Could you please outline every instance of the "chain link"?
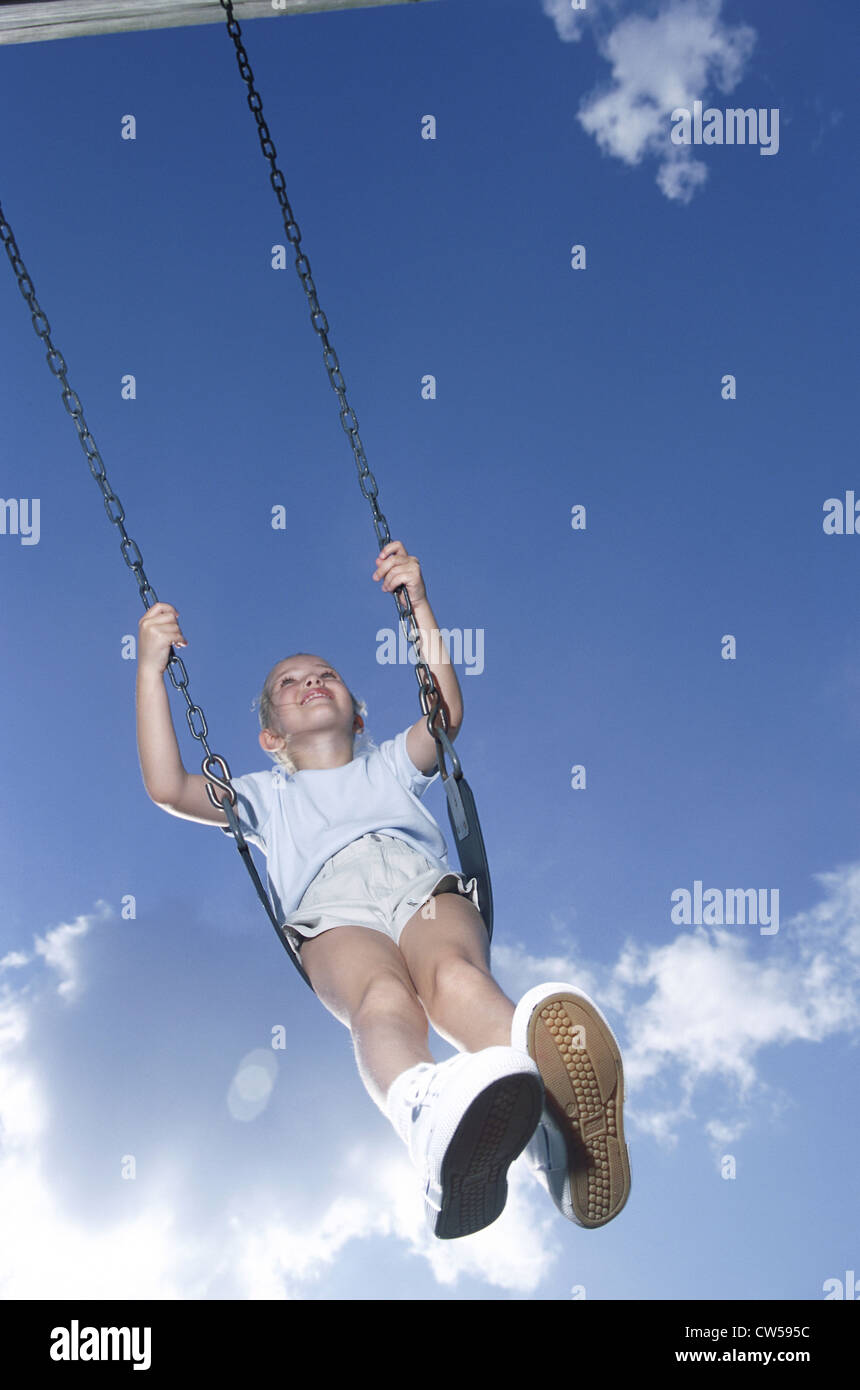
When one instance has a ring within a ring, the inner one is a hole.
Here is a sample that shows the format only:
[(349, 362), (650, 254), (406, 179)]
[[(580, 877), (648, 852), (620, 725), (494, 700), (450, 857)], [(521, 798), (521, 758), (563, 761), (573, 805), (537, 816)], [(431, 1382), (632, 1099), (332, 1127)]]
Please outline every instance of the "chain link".
[[(32, 281), (23, 262), (11, 227), (6, 220), (0, 204), (0, 235), (22, 294), (28, 305), (34, 330), (46, 348), (48, 367), (62, 385), (61, 397), (66, 410), (72, 419), (91, 472), (102, 494), (107, 517), (121, 535), (120, 549), (124, 562), (133, 573), (145, 610), (158, 602), (157, 595), (145, 573), (142, 555), (136, 543), (128, 534), (124, 524), (125, 514), (120, 500), (110, 485), (103, 460), (87, 424), (79, 397), (69, 384), (65, 359), (52, 340), (49, 320), (38, 302)], [(215, 806), (221, 808), (221, 803), (213, 794), (210, 778), (227, 793), (231, 806), (236, 804), (237, 795), (230, 782), (229, 770), (223, 759), (212, 754), (207, 741), (208, 730), (203, 710), (192, 702), (188, 689), (188, 676), (182, 660), (172, 647), (166, 670), (175, 689), (181, 690), (187, 705), (186, 716), (191, 736), (201, 744), (207, 755), (202, 764), (210, 799)], [(214, 778), (206, 769), (215, 761), (225, 774), (223, 779)]]
[[(241, 28), (233, 15), (233, 0), (219, 0), (227, 15), (227, 29), (234, 43), (239, 71), (248, 88), (247, 100), (257, 125), (261, 150), (270, 167), (270, 181), (281, 208), (286, 236), (296, 251), (295, 267), (309, 303), (311, 323), (323, 346), (323, 359), (331, 385), (339, 399), (341, 424), (350, 441), (358, 472), (359, 487), (370, 504), (380, 550), (391, 541), (387, 520), (377, 504), (378, 486), (368, 465), (355, 413), (347, 401), (346, 389), (336, 353), (328, 338), (328, 321), (320, 306), (308, 258), (300, 248), (301, 234), (286, 194), (284, 175), (276, 164), (276, 150), (262, 112), (262, 100), (255, 88), (252, 69), (241, 38)], [(419, 630), (407, 588), (401, 584), (394, 592), (401, 627), (415, 654), (415, 669), (422, 711), (427, 717), (427, 727), (436, 744), (440, 773), (446, 779), (445, 752), (450, 757), (456, 779), (461, 775), (459, 759), (448, 736), (448, 717), (430, 668), (422, 658)]]

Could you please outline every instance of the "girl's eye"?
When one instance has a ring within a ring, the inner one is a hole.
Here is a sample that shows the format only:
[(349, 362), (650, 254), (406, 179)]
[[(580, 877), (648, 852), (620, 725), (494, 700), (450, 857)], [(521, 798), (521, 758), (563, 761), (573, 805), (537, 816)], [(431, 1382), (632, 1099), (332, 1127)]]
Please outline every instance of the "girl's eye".
[[(281, 685), (293, 680), (293, 678), (289, 676), (284, 676), (279, 683)], [(321, 674), (331, 676), (336, 679), (338, 679), (333, 671), (325, 671)]]

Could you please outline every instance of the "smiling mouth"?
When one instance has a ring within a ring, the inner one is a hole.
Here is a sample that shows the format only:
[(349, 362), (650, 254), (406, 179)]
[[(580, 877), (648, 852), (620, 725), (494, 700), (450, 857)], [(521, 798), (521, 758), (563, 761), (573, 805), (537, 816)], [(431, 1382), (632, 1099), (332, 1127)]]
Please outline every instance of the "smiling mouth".
[(302, 706), (312, 701), (319, 699), (326, 699), (331, 700), (333, 697), (326, 692), (315, 692), (301, 701)]

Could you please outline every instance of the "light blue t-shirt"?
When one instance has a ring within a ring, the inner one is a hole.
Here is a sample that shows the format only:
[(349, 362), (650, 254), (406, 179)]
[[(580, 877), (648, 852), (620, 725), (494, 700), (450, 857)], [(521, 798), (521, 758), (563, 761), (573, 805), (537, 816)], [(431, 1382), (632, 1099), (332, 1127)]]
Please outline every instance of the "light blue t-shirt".
[[(425, 856), (441, 875), (450, 871), (446, 843), (437, 822), (418, 800), (441, 774), (424, 775), (413, 765), (406, 748), (407, 729), (377, 748), (363, 751), (349, 763), (337, 768), (300, 770), (291, 775), (281, 767), (231, 778), (238, 797), (237, 817), (245, 838), (266, 854), (268, 887), (280, 921), (295, 912), (306, 889), (330, 856), (370, 831), (379, 831), (402, 839)], [(221, 826), (223, 833), (232, 835), (228, 826)]]

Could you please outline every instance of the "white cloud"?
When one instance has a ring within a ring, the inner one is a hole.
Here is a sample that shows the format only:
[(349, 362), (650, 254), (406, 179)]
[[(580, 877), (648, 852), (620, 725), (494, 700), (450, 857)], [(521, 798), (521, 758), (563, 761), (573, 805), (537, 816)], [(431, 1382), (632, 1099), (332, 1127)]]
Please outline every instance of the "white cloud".
[(728, 1123), (718, 1120), (712, 1120), (706, 1126), (706, 1131), (718, 1149), (723, 1150), (726, 1145), (734, 1143), (738, 1140), (748, 1127), (748, 1122), (740, 1122)]
[(29, 963), (31, 958), (24, 953), (19, 951), (13, 951), (7, 953), (4, 957), (0, 958), (0, 973), (4, 973), (6, 970), (20, 968)]
[[(38, 1013), (42, 1057), (58, 995), (65, 1007), (77, 1005), (82, 992), (81, 945), (109, 913), (101, 903), (98, 910), (38, 936), (32, 964), (40, 962), (61, 977), (57, 986), (36, 971), (17, 991), (3, 984), (0, 1001), (0, 1297), (8, 1299), (85, 1298), (182, 1298), (295, 1299), (311, 1297), (350, 1245), (373, 1239), (389, 1239), (393, 1253), (419, 1259), (439, 1285), (452, 1286), (463, 1276), (483, 1281), (488, 1287), (528, 1296), (544, 1279), (558, 1252), (556, 1212), (522, 1164), (509, 1173), (510, 1199), (500, 1219), (489, 1229), (458, 1241), (438, 1242), (426, 1228), (420, 1181), (394, 1131), (379, 1142), (379, 1118), (368, 1101), (368, 1142), (350, 1130), (347, 1148), (335, 1164), (337, 1190), (322, 1188), (318, 1177), (312, 1194), (295, 1188), (302, 1180), (302, 1166), (274, 1160), (273, 1173), (289, 1175), (273, 1189), (234, 1182), (221, 1225), (196, 1225), (182, 1182), (199, 1167), (182, 1161), (183, 1141), (168, 1133), (148, 1155), (146, 1186), (115, 1176), (128, 1198), (129, 1215), (96, 1224), (64, 1208), (46, 1158), (52, 1137), (52, 1119), (40, 1070), (27, 1050), (34, 1015)], [(231, 1117), (248, 1120), (267, 1104), (271, 1090), (272, 1053), (257, 1048), (241, 1059), (224, 1101)], [(74, 1172), (74, 1153), (64, 1149), (64, 1192)]]
[(592, 967), (569, 951), (532, 957), (521, 942), (510, 943), (494, 940), (491, 956), (492, 972), (509, 997), (520, 996), (533, 986), (548, 981), (575, 980), (578, 987), (591, 996), (603, 986), (601, 978), (606, 972), (595, 973)]
[(279, 1214), (276, 1207), (253, 1218), (235, 1213), (228, 1217), (229, 1237), (219, 1267), (219, 1273), (232, 1279), (235, 1291), (229, 1296), (250, 1299), (293, 1299), (306, 1297), (309, 1290), (335, 1262), (346, 1245), (352, 1241), (391, 1233), (391, 1219), (385, 1209), (363, 1196), (355, 1196), (351, 1186), (351, 1196), (336, 1195), (331, 1199), (320, 1217), (301, 1226)]
[(628, 942), (614, 965), (583, 972), (572, 958), (530, 958), (522, 947), (501, 951), (506, 990), (515, 998), (541, 978), (566, 979), (589, 994), (609, 1017), (622, 1045), (630, 1120), (639, 1130), (667, 1145), (675, 1142), (682, 1124), (694, 1118), (693, 1097), (708, 1083), (717, 1082), (732, 1113), (708, 1119), (705, 1128), (713, 1140), (727, 1131), (738, 1135), (750, 1121), (744, 1110), (755, 1100), (759, 1106), (767, 1089), (761, 1073), (767, 1049), (800, 1042), (819, 1043), (837, 1035), (856, 1036), (860, 1030), (860, 865), (849, 865), (814, 876), (826, 894), (814, 907), (782, 923), (779, 935), (766, 939), (745, 934), (744, 928), (694, 928), (657, 947)]
[[(73, 1190), (74, 1152), (65, 1150), (63, 1189), (52, 1180), (48, 1158), (52, 1128), (48, 1101), (58, 1077), (43, 1074), (27, 1051), (31, 1016), (38, 1008), (41, 1057), (53, 1007), (74, 1005), (75, 992), (61, 988), (82, 978), (76, 954), (100, 917), (96, 913), (45, 934), (41, 960), (61, 976), (59, 988), (45, 988), (46, 975), (35, 975), (17, 991), (4, 984), (0, 1004), (0, 1298), (208, 1298), (299, 1299), (316, 1296), (341, 1262), (368, 1242), (386, 1242), (393, 1267), (404, 1255), (441, 1287), (454, 1288), (464, 1278), (513, 1296), (533, 1297), (557, 1268), (572, 1233), (520, 1160), (510, 1171), (508, 1205), (494, 1226), (459, 1241), (436, 1241), (425, 1225), (420, 1183), (399, 1140), (381, 1129), (368, 1101), (367, 1138), (351, 1129), (343, 1151), (307, 1191), (301, 1166), (274, 1154), (269, 1178), (249, 1184), (232, 1172), (226, 1203), (217, 1203), (217, 1185), (208, 1193), (221, 1220), (203, 1222), (185, 1184), (199, 1188), (199, 1156), (183, 1165), (184, 1139), (170, 1132), (161, 1135), (144, 1184), (123, 1183), (128, 1208), (97, 1223), (68, 1209), (59, 1193)], [(514, 997), (542, 978), (567, 978), (588, 992), (609, 1015), (623, 1048), (632, 1125), (662, 1143), (673, 1143), (707, 1095), (701, 1125), (721, 1154), (746, 1131), (767, 1122), (763, 1098), (771, 1111), (781, 1098), (767, 1089), (765, 1069), (768, 1048), (856, 1035), (860, 994), (860, 864), (816, 876), (823, 896), (811, 909), (782, 922), (778, 936), (766, 938), (724, 928), (687, 930), (659, 946), (627, 943), (615, 963), (585, 965), (570, 951), (532, 958), (522, 945), (496, 944), (493, 962), (503, 984)], [(268, 1090), (254, 1069), (255, 1105)]]
[(6, 989), (0, 997), (0, 1141), (6, 1153), (20, 1152), (36, 1141), (45, 1128), (46, 1110), (42, 1095), (32, 1078), (17, 1066), (13, 1055), (23, 1044), (28, 1034), (28, 1012), (25, 1002)]
[[(658, 160), (656, 182), (668, 199), (687, 203), (707, 180), (707, 165), (692, 156), (689, 147), (673, 146), (670, 140), (670, 115), (677, 106), (691, 109), (695, 100), (707, 101), (711, 86), (729, 93), (739, 81), (756, 40), (755, 30), (746, 24), (727, 25), (721, 17), (722, 0), (670, 0), (653, 15), (630, 12), (613, 24), (598, 23), (599, 8), (593, 11), (595, 40), (599, 53), (611, 65), (610, 79), (582, 101), (577, 119), (604, 152), (634, 167), (647, 158)], [(583, 19), (593, 14), (587, 10), (571, 20), (562, 1), (544, 0), (544, 10), (555, 22), (561, 39), (579, 38)]]
[(812, 909), (789, 920), (767, 946), (757, 949), (742, 930), (699, 928), (662, 947), (639, 951), (631, 947), (620, 961), (616, 972), (629, 985), (650, 990), (647, 1000), (633, 1007), (627, 1024), (632, 1044), (628, 1069), (633, 1081), (643, 1081), (659, 1073), (670, 1057), (693, 1083), (707, 1074), (732, 1080), (743, 1094), (756, 1080), (754, 1061), (764, 1047), (799, 1041), (819, 1042), (836, 1033), (857, 1031), (860, 1014), (860, 866), (849, 866), (835, 873), (816, 875), (827, 896)]
[(689, 155), (671, 153), (659, 167), (656, 179), (659, 188), (670, 200), (689, 203), (697, 190), (707, 181), (708, 173), (705, 164)]
[[(0, 1231), (0, 1297), (7, 1299), (85, 1298), (142, 1297), (183, 1297), (174, 1280), (175, 1254), (167, 1205), (159, 1199), (133, 1218), (101, 1230), (91, 1230), (64, 1211), (52, 1188), (43, 1153), (43, 1142), (49, 1129), (50, 1117), (43, 1084), (26, 1052), (31, 1010), (39, 996), (38, 981), (15, 991), (5, 985), (0, 996)], [(96, 922), (108, 914), (103, 909), (91, 916), (84, 915), (36, 939), (36, 953), (62, 977), (56, 991), (67, 1003), (75, 996), (81, 975), (76, 946)]]
[(572, 9), (571, 0), (542, 0), (542, 8), (544, 13), (553, 20), (559, 37), (564, 41), (578, 41), (582, 36), (588, 18), (587, 9)]
[(0, 1165), (0, 1227), (4, 1231), (0, 1254), (0, 1297), (7, 1300), (146, 1298), (177, 1299), (188, 1296), (177, 1275), (177, 1246), (169, 1202), (152, 1202), (135, 1218), (92, 1229), (62, 1209), (40, 1164), (29, 1154), (25, 1160), (6, 1156)]
[(523, 1295), (532, 1294), (550, 1271), (560, 1251), (559, 1224), (565, 1225), (546, 1194), (540, 1189), (522, 1160), (515, 1163), (508, 1173), (509, 1196), (503, 1213), (491, 1226), (470, 1236), (442, 1242), (434, 1237), (425, 1223), (423, 1199), (416, 1173), (405, 1155), (395, 1150), (391, 1157), (377, 1165), (377, 1204), (393, 1209), (393, 1233), (428, 1263), (438, 1284), (452, 1286), (462, 1277), (480, 1280), (492, 1287)]
[(491, 1227), (455, 1241), (436, 1240), (426, 1225), (419, 1177), (392, 1131), (390, 1143), (360, 1142), (344, 1153), (338, 1166), (343, 1193), (331, 1197), (320, 1214), (301, 1223), (280, 1213), (274, 1195), (232, 1211), (229, 1220), (231, 1239), (222, 1259), (222, 1272), (231, 1271), (236, 1281), (235, 1298), (305, 1298), (352, 1241), (385, 1237), (404, 1246), (409, 1254), (424, 1261), (438, 1284), (450, 1287), (467, 1277), (514, 1294), (527, 1295), (534, 1292), (550, 1270), (559, 1252), (557, 1213), (522, 1163), (516, 1163), (509, 1173), (509, 1198), (503, 1213)]
[(59, 995), (69, 1002), (77, 996), (81, 988), (80, 958), (77, 949), (77, 940), (89, 932), (94, 923), (113, 916), (113, 912), (107, 903), (100, 901), (94, 914), (78, 916), (73, 923), (62, 924), (48, 931), (44, 937), (35, 936), (35, 952), (43, 957), (47, 965), (58, 972), (60, 980), (56, 990)]

